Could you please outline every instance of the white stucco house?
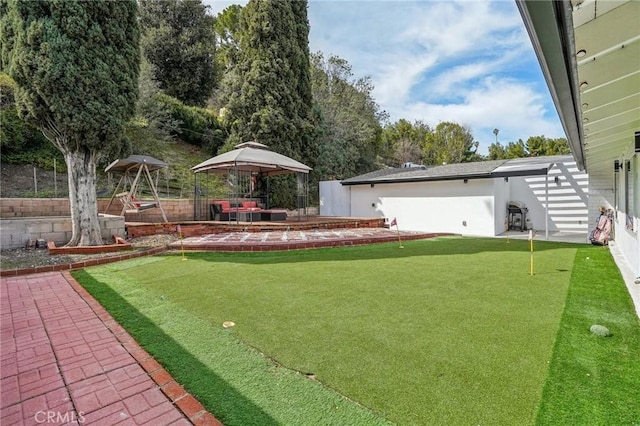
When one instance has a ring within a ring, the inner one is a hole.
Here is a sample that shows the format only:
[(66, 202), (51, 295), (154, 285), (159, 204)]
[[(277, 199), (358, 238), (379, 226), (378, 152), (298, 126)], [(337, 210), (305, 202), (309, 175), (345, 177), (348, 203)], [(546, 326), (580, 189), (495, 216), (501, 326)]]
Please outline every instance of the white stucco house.
[(537, 56), (571, 148), (571, 156), (445, 165), (427, 168), (416, 167), (382, 170), (336, 182), (320, 182), (320, 215), (396, 218), (402, 229), (457, 233), (465, 235), (495, 236), (503, 233), (508, 215), (507, 204), (511, 201), (523, 202), (528, 209), (529, 227), (545, 234), (556, 231), (582, 233), (586, 241), (602, 206), (614, 210), (614, 248), (635, 279), (640, 276), (640, 26), (640, 2), (632, 0), (515, 0)]
[(570, 1), (534, 0), (516, 0), (517, 5), (533, 45), (569, 142), (577, 167), (589, 174), (589, 215), (593, 216), (601, 204), (614, 209), (615, 246), (636, 277), (640, 276), (640, 14), (640, 1), (574, 0)]
[[(420, 166), (384, 169), (341, 181), (320, 182), (320, 214), (330, 216), (376, 217), (395, 218), (403, 230), (434, 232), (446, 232), (464, 235), (493, 236), (502, 234), (508, 229), (523, 232), (531, 228), (544, 235), (551, 231), (557, 231), (578, 233), (586, 243), (590, 220), (587, 209), (588, 201), (588, 179), (586, 174), (578, 170), (571, 155), (534, 158), (477, 162), (426, 167)], [(527, 211), (512, 209), (513, 216), (507, 208), (510, 203), (522, 205)]]

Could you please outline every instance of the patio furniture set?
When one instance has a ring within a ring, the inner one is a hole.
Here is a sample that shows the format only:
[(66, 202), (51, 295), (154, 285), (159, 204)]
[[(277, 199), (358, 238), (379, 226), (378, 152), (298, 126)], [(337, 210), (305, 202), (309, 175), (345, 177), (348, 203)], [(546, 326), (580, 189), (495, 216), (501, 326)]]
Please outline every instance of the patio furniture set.
[(227, 200), (216, 200), (211, 205), (211, 220), (227, 221), (232, 220), (236, 220), (244, 222), (263, 221), (285, 221), (287, 217), (287, 211), (276, 209), (264, 209), (258, 206), (257, 201), (244, 201), (237, 203), (233, 203)]

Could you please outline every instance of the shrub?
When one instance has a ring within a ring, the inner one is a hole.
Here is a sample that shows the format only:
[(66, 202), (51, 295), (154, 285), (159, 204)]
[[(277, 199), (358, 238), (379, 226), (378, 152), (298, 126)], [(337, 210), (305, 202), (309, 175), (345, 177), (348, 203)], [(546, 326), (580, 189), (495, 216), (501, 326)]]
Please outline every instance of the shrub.
[(191, 144), (205, 148), (211, 153), (216, 153), (223, 144), (227, 137), (227, 133), (215, 115), (207, 109), (185, 105), (177, 99), (162, 93), (159, 93), (153, 97), (161, 105), (170, 113), (172, 118), (180, 123), (175, 136)]
[(35, 126), (21, 118), (16, 108), (14, 94), (16, 83), (6, 74), (0, 72), (0, 144), (2, 151), (2, 162), (10, 164), (32, 164), (49, 170), (53, 169), (54, 157), (57, 161), (57, 165), (64, 171), (64, 161), (62, 155), (43, 135)]

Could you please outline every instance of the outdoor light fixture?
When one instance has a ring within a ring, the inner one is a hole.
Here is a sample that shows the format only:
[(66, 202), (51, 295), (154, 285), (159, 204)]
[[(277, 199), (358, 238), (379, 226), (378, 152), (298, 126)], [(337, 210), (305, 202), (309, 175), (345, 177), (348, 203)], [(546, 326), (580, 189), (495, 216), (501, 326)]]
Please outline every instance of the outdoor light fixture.
[(632, 161), (628, 160), (626, 162), (626, 171), (629, 172), (631, 171), (631, 162)]
[(621, 165), (619, 160), (614, 160), (614, 172), (617, 173), (620, 171)]
[(469, 183), (468, 182), (468, 179), (464, 179), (463, 182), (465, 184)]
[(373, 183), (371, 183), (370, 186), (372, 188), (376, 185)]
[(555, 184), (558, 185), (559, 183), (559, 177), (557, 176), (555, 176), (554, 179)]
[(509, 181), (509, 178), (508, 177), (504, 177), (504, 181), (507, 182)]

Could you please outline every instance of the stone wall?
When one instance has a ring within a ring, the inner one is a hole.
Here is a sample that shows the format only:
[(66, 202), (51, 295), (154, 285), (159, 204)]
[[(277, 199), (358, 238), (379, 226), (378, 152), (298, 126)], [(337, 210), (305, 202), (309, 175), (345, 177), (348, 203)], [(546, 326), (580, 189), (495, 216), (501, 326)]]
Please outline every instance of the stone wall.
[[(42, 239), (46, 241), (54, 241), (58, 246), (66, 243), (71, 239), (72, 231), (71, 221), (69, 216), (49, 216), (47, 217), (23, 217), (3, 218), (0, 222), (0, 248), (5, 249), (24, 248), (29, 240), (35, 240)], [(124, 238), (126, 235), (124, 218), (120, 216), (104, 215), (100, 214), (99, 219), (102, 237), (105, 243), (112, 244), (114, 235)]]
[[(65, 198), (1, 198), (0, 203), (0, 218), (31, 217), (70, 216), (69, 200)], [(169, 199), (160, 201), (169, 222), (189, 221), (193, 220), (193, 200), (185, 199)], [(137, 213), (125, 214), (125, 221), (130, 222), (163, 222), (160, 208), (154, 208)], [(109, 207), (109, 199), (98, 199), (98, 212), (114, 215), (120, 215), (122, 206), (115, 198)]]
[(69, 200), (65, 198), (2, 198), (0, 201), (0, 218), (33, 217), (64, 216), (70, 216)]
[[(64, 198), (0, 198), (0, 218), (33, 217), (66, 216), (70, 215), (69, 199)], [(194, 220), (194, 201), (189, 199), (160, 199), (163, 209), (169, 222), (182, 222)], [(153, 208), (137, 213), (125, 213), (125, 222), (133, 222), (160, 223), (164, 222), (160, 208)], [(98, 199), (98, 212), (113, 215), (120, 215), (123, 207), (116, 198), (110, 204), (110, 199)], [(318, 215), (318, 207), (309, 207), (306, 214), (310, 216)], [(295, 217), (299, 214), (297, 210), (288, 211), (288, 217)]]

